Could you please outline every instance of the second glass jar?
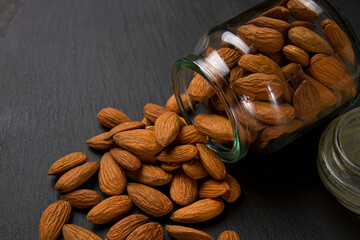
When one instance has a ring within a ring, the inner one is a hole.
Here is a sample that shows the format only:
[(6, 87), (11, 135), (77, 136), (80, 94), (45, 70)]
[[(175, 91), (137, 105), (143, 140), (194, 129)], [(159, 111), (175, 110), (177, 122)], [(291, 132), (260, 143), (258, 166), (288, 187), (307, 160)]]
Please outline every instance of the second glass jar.
[(349, 23), (336, 7), (330, 1), (290, 0), (288, 1), (266, 1), (218, 26), (213, 28), (201, 38), (193, 54), (178, 60), (173, 67), (173, 81), (174, 93), (184, 118), (195, 125), (197, 129), (207, 135), (210, 140), (208, 146), (220, 155), (224, 161), (234, 162), (246, 155), (249, 149), (256, 152), (267, 153), (276, 151), (324, 120), (334, 117), (337, 113), (355, 101), (359, 92), (359, 42)]

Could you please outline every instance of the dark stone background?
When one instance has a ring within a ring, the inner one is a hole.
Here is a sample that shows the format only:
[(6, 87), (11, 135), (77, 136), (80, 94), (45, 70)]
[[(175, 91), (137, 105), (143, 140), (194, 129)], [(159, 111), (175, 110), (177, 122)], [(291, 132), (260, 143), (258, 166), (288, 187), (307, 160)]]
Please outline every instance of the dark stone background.
[[(142, 107), (149, 102), (164, 104), (172, 91), (170, 79), (172, 64), (178, 58), (191, 53), (199, 37), (208, 29), (253, 6), (260, 1), (241, 0), (229, 0), (215, 1), (197, 0), (109, 1), (84, 0), (22, 1), (0, 0), (0, 224), (1, 239), (36, 239), (39, 220), (44, 209), (59, 198), (59, 193), (54, 188), (56, 177), (47, 176), (47, 171), (54, 161), (70, 152), (83, 151), (88, 155), (89, 161), (99, 161), (102, 154), (87, 147), (85, 140), (103, 131), (96, 118), (97, 113), (102, 107), (112, 106), (122, 110), (135, 120), (142, 120)], [(326, 191), (318, 176), (316, 168), (316, 156), (319, 137), (326, 124), (323, 124), (275, 154), (266, 156), (249, 155), (242, 161), (232, 165), (228, 170), (241, 182), (243, 194), (239, 201), (227, 205), (223, 214), (214, 220), (193, 226), (210, 233), (215, 239), (220, 232), (229, 229), (236, 230), (243, 240), (248, 239), (360, 239), (360, 218), (341, 206), (333, 196)], [(340, 8), (350, 20), (356, 32), (360, 34), (360, 4), (356, 1), (336, 1)], [(70, 222), (95, 231), (102, 238), (111, 225), (95, 226), (86, 220), (86, 211), (73, 210)], [(92, 187), (99, 190), (94, 176), (84, 187)], [(167, 219), (159, 219), (163, 223), (168, 223)]]

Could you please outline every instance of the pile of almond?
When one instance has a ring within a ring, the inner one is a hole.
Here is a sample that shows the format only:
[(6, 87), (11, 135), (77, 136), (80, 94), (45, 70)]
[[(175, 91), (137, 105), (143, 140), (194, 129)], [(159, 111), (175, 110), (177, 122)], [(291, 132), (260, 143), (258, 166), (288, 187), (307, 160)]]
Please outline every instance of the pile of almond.
[[(224, 163), (220, 160), (219, 156), (206, 146), (207, 136), (202, 132), (212, 128), (218, 133), (220, 138), (227, 138), (227, 131), (233, 132), (230, 125), (228, 130), (222, 128), (222, 121), (216, 122), (218, 117), (202, 116), (199, 126), (187, 125), (177, 113), (166, 108), (153, 104), (147, 104), (143, 111), (145, 117), (142, 122), (132, 120), (121, 111), (113, 108), (104, 108), (97, 115), (99, 122), (110, 130), (87, 140), (87, 144), (95, 149), (108, 150), (103, 155), (100, 162), (87, 162), (87, 156), (81, 152), (72, 153), (56, 161), (51, 167), (48, 174), (60, 176), (54, 187), (62, 193), (61, 200), (50, 205), (44, 212), (41, 218), (39, 228), (39, 239), (56, 239), (62, 231), (64, 239), (100, 239), (97, 235), (81, 227), (71, 224), (67, 224), (72, 208), (89, 209), (87, 220), (94, 224), (104, 224), (117, 221), (109, 230), (106, 236), (106, 240), (127, 239), (164, 239), (163, 227), (158, 222), (149, 222), (149, 216), (155, 219), (168, 215), (173, 222), (180, 223), (195, 223), (207, 221), (221, 214), (225, 206), (224, 201), (233, 202), (240, 196), (241, 191), (239, 182), (226, 172)], [(213, 239), (209, 234), (192, 228), (176, 225), (166, 225), (165, 229), (170, 236), (175, 239)], [(100, 189), (107, 198), (101, 200), (101, 196), (94, 190), (78, 188), (97, 172)], [(239, 239), (238, 235), (232, 231), (225, 231), (217, 239)], [(144, 214), (130, 214), (133, 205), (140, 209)], [(168, 186), (169, 192), (162, 192), (156, 188), (164, 185)], [(177, 210), (173, 211), (174, 204), (178, 205)]]
[[(284, 1), (255, 18), (239, 26), (230, 29), (232, 38), (223, 38), (220, 46), (209, 46), (203, 55), (203, 60), (215, 68), (219, 60), (223, 60), (223, 65), (228, 67), (228, 74), (224, 76), (226, 84), (220, 79), (212, 79), (221, 89), (224, 94), (221, 98), (228, 99), (228, 105), (234, 120), (237, 121), (240, 139), (258, 150), (275, 146), (268, 143), (281, 142), (279, 137), (286, 134), (282, 139), (290, 138), (291, 134), (307, 125), (312, 124), (352, 99), (356, 93), (354, 78), (351, 69), (354, 64), (354, 54), (350, 40), (337, 23), (323, 15), (318, 14), (321, 9), (312, 1), (308, 0), (292, 0)], [(227, 117), (224, 107), (214, 89), (201, 75), (195, 74), (182, 98), (185, 110), (194, 109), (201, 103), (205, 103), (212, 113)], [(210, 129), (206, 134), (216, 142), (233, 141), (230, 135), (220, 137)], [(213, 63), (214, 55), (218, 55), (217, 60)], [(313, 30), (319, 27), (318, 34)], [(195, 117), (195, 125), (199, 122)], [(318, 26), (312, 21), (317, 21)]]

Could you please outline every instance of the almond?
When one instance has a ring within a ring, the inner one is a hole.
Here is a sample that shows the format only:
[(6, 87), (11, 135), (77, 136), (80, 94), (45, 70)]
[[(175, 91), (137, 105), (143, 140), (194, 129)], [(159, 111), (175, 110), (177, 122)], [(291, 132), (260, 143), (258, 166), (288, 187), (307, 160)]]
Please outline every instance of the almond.
[(182, 123), (180, 119), (176, 113), (172, 112), (166, 112), (159, 116), (156, 120), (154, 126), (155, 140), (156, 138), (157, 143), (164, 147), (168, 146), (177, 136), (181, 128), (182, 124)]
[(303, 66), (308, 66), (309, 64), (310, 58), (309, 53), (302, 49), (296, 46), (292, 45), (287, 45), (283, 47), (283, 50), (282, 50), (287, 59), (288, 59), (293, 62), (301, 64)]
[(38, 229), (38, 234), (39, 240), (56, 240), (60, 234), (63, 226), (69, 219), (71, 212), (71, 205), (67, 201), (60, 200), (48, 206), (43, 213), (41, 217)]
[(127, 187), (127, 191), (129, 196), (134, 204), (143, 211), (148, 214), (155, 217), (161, 217), (167, 215), (171, 211), (173, 207), (172, 203), (168, 197), (161, 192), (151, 187), (142, 184), (136, 183), (128, 183)]
[(239, 65), (248, 71), (254, 73), (274, 74), (275, 75), (283, 82), (285, 82), (285, 78), (283, 73), (278, 65), (274, 61), (267, 57), (263, 55), (257, 55), (247, 54), (243, 56), (242, 56), (238, 63)]
[(194, 179), (201, 179), (207, 176), (208, 174), (208, 173), (202, 165), (200, 161), (195, 159), (193, 159), (193, 160), (182, 163), (182, 168), (186, 175)]
[(170, 236), (171, 237), (177, 240), (214, 240), (211, 236), (204, 232), (196, 229), (182, 226), (176, 225), (166, 225), (165, 228), (167, 232)]
[(187, 93), (190, 97), (192, 99), (199, 102), (203, 102), (212, 97), (215, 93), (214, 89), (212, 87), (200, 74), (196, 74), (192, 80), (191, 81), (187, 90)]
[(198, 185), (196, 180), (188, 177), (183, 171), (183, 170), (180, 169), (176, 171), (176, 172), (170, 186), (170, 195), (172, 200), (179, 205), (186, 205), (190, 204), (196, 200), (198, 193)]
[(158, 117), (164, 113), (169, 111), (169, 110), (161, 106), (155, 104), (149, 103), (144, 106), (143, 111), (144, 116), (151, 122), (154, 123)]
[(257, 101), (253, 101), (252, 103), (253, 113), (254, 116), (261, 121), (268, 124), (284, 124), (294, 119), (295, 115), (295, 109), (290, 105), (286, 103), (282, 104), (272, 104), (268, 102)]
[(162, 162), (176, 162), (176, 163), (188, 161), (194, 158), (198, 153), (198, 152), (195, 146), (193, 145), (187, 144), (189, 145), (183, 145), (177, 146), (170, 148), (165, 149), (156, 156), (156, 159)]
[(98, 121), (104, 126), (108, 128), (112, 128), (123, 122), (128, 122), (132, 120), (125, 114), (121, 111), (114, 108), (109, 107), (107, 108), (103, 108), (97, 115)]
[(288, 8), (292, 16), (297, 19), (302, 20), (306, 20), (311, 21), (316, 20), (319, 18), (319, 14), (316, 9), (313, 2), (300, 0), (290, 0), (287, 4), (287, 8)]
[(294, 120), (286, 124), (280, 125), (274, 125), (266, 127), (262, 132), (260, 138), (263, 141), (269, 141), (277, 138), (283, 134), (287, 133), (291, 133), (295, 131), (304, 125), (303, 122), (297, 119), (294, 119)]
[(288, 21), (289, 15), (290, 15), (289, 11), (286, 7), (280, 6), (275, 6), (264, 13), (261, 15), (268, 17), (276, 19), (279, 19), (284, 21)]
[(164, 236), (163, 230), (160, 224), (155, 222), (151, 222), (141, 225), (134, 230), (126, 239), (127, 240), (163, 240)]
[(311, 58), (310, 67), (310, 72), (315, 79), (319, 81), (326, 86), (335, 91), (342, 91), (340, 92), (346, 91), (353, 82), (354, 82), (353, 77), (351, 72), (346, 65), (339, 60), (333, 57), (322, 54), (317, 54)]
[(65, 240), (77, 240), (81, 239), (92, 240), (101, 240), (101, 238), (94, 233), (88, 230), (73, 224), (65, 224), (62, 229), (62, 233), (64, 237)]
[(285, 65), (288, 64), (289, 60), (285, 57), (282, 51), (278, 51), (280, 52), (272, 53), (264, 53), (264, 55), (271, 59), (273, 61), (280, 67)]
[(220, 112), (221, 111), (225, 111), (225, 109), (221, 99), (217, 96), (219, 95), (215, 95), (209, 100), (211, 100), (211, 104), (213, 105), (216, 110)]
[(99, 185), (101, 190), (104, 194), (109, 196), (118, 195), (122, 194), (124, 192), (126, 185), (126, 175), (124, 170), (119, 166), (115, 160), (108, 151), (107, 153), (105, 153), (101, 159), (100, 163), (99, 176), (98, 174)]
[(81, 152), (73, 152), (75, 153), (71, 153), (57, 160), (50, 168), (48, 172), (49, 175), (58, 175), (62, 174), (67, 171), (73, 168), (86, 162), (87, 158), (86, 154)]
[(144, 184), (151, 186), (159, 186), (164, 185), (170, 183), (173, 177), (173, 175), (165, 171), (161, 168), (157, 166), (149, 164), (142, 164), (141, 168), (139, 170), (135, 171), (127, 171), (127, 174), (131, 179)]
[(240, 185), (236, 179), (232, 176), (230, 174), (226, 174), (226, 176), (224, 180), (225, 181), (227, 182), (230, 188), (229, 189), (222, 197), (224, 200), (231, 203), (237, 200), (241, 194), (241, 189)]
[(111, 227), (107, 233), (106, 236), (105, 240), (125, 240), (128, 235), (141, 225), (142, 225), (148, 221), (148, 217), (144, 215), (140, 214), (132, 214), (122, 219)]
[(199, 197), (202, 198), (214, 198), (219, 197), (226, 193), (230, 188), (228, 183), (225, 181), (220, 181), (213, 179), (207, 179), (199, 185)]
[(309, 122), (315, 119), (317, 114), (319, 113), (321, 108), (321, 104), (319, 96), (317, 90), (312, 83), (308, 80), (304, 80), (295, 92), (293, 100), (293, 105), (296, 111), (296, 116), (305, 122)]
[(127, 170), (133, 171), (138, 170), (141, 166), (141, 161), (135, 156), (129, 152), (125, 150), (118, 148), (111, 148), (110, 151), (111, 156), (114, 158), (121, 167)]
[(150, 121), (145, 117), (144, 117), (141, 122), (142, 122), (146, 127), (151, 125), (154, 124)]
[(274, 101), (279, 98), (283, 95), (283, 86), (280, 79), (279, 80), (277, 76), (260, 73), (254, 73), (242, 78), (238, 79), (232, 83), (232, 87), (237, 93), (241, 95), (245, 95), (248, 99), (253, 100), (261, 100)]
[(240, 66), (235, 66), (235, 67), (231, 69), (230, 73), (229, 82), (231, 83), (233, 82), (239, 78), (245, 77), (246, 76), (246, 72), (245, 69)]
[(170, 172), (178, 169), (181, 168), (181, 163), (174, 163), (162, 162), (160, 166), (160, 167), (166, 171), (170, 171)]
[(310, 81), (317, 90), (320, 99), (321, 107), (321, 108), (325, 108), (330, 107), (336, 104), (339, 100), (337, 97), (331, 90), (315, 79), (307, 75), (303, 75), (307, 78), (306, 79)]
[(261, 52), (271, 53), (280, 51), (284, 44), (284, 39), (282, 34), (278, 31), (274, 29), (266, 27), (258, 27), (254, 25), (247, 25), (237, 28), (238, 37), (242, 39), (250, 48), (254, 53), (255, 49)]
[(109, 134), (106, 132), (101, 134), (100, 134), (93, 137), (87, 140), (86, 143), (91, 147), (96, 149), (105, 150), (112, 148), (115, 145), (113, 139), (109, 138)]
[(70, 170), (61, 176), (57, 182), (54, 188), (60, 192), (69, 192), (75, 189), (87, 181), (92, 175), (96, 173), (99, 167), (99, 162), (88, 162)]
[(162, 146), (157, 143), (155, 139), (155, 135), (153, 131), (144, 129), (134, 129), (136, 130), (131, 130), (115, 134), (113, 138), (114, 138), (115, 143), (122, 148), (136, 154), (142, 154), (155, 155), (160, 152), (163, 148)]
[(295, 90), (296, 90), (303, 80), (303, 75), (304, 73), (302, 68), (300, 64), (296, 63), (291, 63), (281, 68), (284, 74), (287, 81), (291, 83), (294, 89)]
[(177, 145), (194, 144), (198, 143), (202, 143), (206, 144), (208, 141), (206, 136), (197, 130), (195, 126), (191, 125), (187, 125), (189, 126), (185, 126), (180, 129), (179, 133), (173, 142), (173, 144)]
[(294, 21), (290, 23), (293, 27), (297, 27), (299, 26), (303, 27), (308, 28), (308, 29), (313, 31), (315, 29), (316, 25), (313, 23), (309, 21), (303, 21), (299, 20), (301, 21)]
[(200, 160), (200, 161), (202, 165), (206, 170), (210, 176), (211, 176), (215, 179), (220, 180), (224, 179), (226, 176), (226, 169), (224, 163), (221, 161), (219, 156), (205, 145), (203, 144), (197, 144), (196, 146), (199, 152)]
[(241, 56), (239, 52), (236, 50), (231, 48), (225, 47), (223, 47), (218, 50), (217, 51), (220, 57), (224, 60), (228, 67), (230, 67), (230, 68), (236, 65)]
[(129, 130), (138, 129), (140, 129), (145, 128), (145, 124), (141, 122), (135, 121), (130, 121), (132, 122), (127, 122), (121, 123), (113, 128), (108, 132), (107, 133), (107, 138), (111, 139), (115, 134), (121, 132)]
[(255, 132), (260, 131), (266, 127), (266, 124), (265, 124), (251, 116), (252, 113), (251, 102), (248, 100), (241, 102), (241, 110), (243, 111), (238, 111), (235, 113), (235, 117), (238, 119), (241, 124), (250, 130), (255, 131)]
[(257, 26), (260, 27), (266, 27), (277, 30), (278, 31), (284, 36), (282, 37), (286, 37), (289, 29), (293, 26), (292, 25), (285, 21), (269, 17), (263, 16), (259, 16), (261, 17), (258, 17), (249, 21), (248, 24), (252, 24)]
[(297, 46), (305, 50), (313, 53), (317, 53), (332, 54), (332, 49), (326, 41), (317, 34), (307, 28), (303, 27), (299, 26), (301, 27), (294, 27), (289, 30), (288, 36), (291, 42)]
[(88, 212), (87, 217), (88, 221), (89, 221), (95, 224), (103, 224), (111, 222), (116, 220), (124, 216), (130, 211), (132, 207), (132, 203), (128, 196), (126, 195), (117, 195), (108, 198), (102, 201), (94, 207)]
[(223, 232), (219, 235), (218, 240), (240, 240), (240, 238), (237, 233), (233, 231), (228, 230)]
[[(167, 109), (178, 114), (182, 112), (181, 111), (177, 102), (174, 94), (167, 100), (166, 105), (166, 109)], [(189, 97), (189, 100), (186, 94), (181, 94), (180, 98), (183, 105), (185, 111), (186, 111), (190, 110), (191, 106), (192, 106), (193, 102)]]
[(218, 115), (214, 114), (201, 113), (196, 116), (193, 121), (194, 125), (197, 129), (197, 130), (215, 140), (219, 142), (226, 142), (233, 141), (234, 138), (233, 131), (230, 121), (227, 119)]
[(140, 154), (139, 152), (138, 154), (134, 154), (134, 156), (135, 156), (143, 163), (157, 164), (159, 162), (156, 159), (156, 155)]
[(203, 222), (214, 218), (220, 214), (221, 214), (224, 208), (224, 202), (220, 199), (219, 198), (213, 199), (206, 198), (206, 199), (199, 200), (189, 205), (179, 209), (174, 212), (171, 216), (171, 220), (182, 223), (194, 223)]
[(342, 29), (332, 20), (328, 19), (321, 21), (321, 27), (324, 34), (326, 38), (336, 53), (337, 53), (347, 61), (353, 65), (354, 65), (354, 52), (351, 43), (349, 39)]
[(81, 189), (66, 193), (61, 195), (61, 200), (64, 200), (70, 203), (72, 207), (82, 209), (90, 209), (96, 205), (101, 201), (101, 197), (100, 196), (96, 191), (88, 189)]

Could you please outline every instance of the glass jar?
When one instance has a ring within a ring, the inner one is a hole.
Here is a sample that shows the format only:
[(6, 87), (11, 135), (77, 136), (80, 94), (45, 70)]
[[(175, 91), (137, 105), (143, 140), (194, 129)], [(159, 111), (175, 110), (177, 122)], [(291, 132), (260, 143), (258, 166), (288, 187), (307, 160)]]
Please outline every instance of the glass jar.
[(331, 122), (322, 134), (319, 146), (317, 166), (319, 174), (325, 186), (345, 207), (354, 212), (360, 214), (360, 107), (342, 115)]
[(359, 42), (350, 24), (337, 8), (329, 1), (296, 0), (282, 1), (266, 1), (210, 30), (201, 38), (192, 54), (178, 60), (173, 67), (172, 77), (174, 94), (184, 117), (188, 123), (192, 123), (209, 138), (208, 146), (220, 155), (224, 161), (233, 162), (245, 156), (249, 150), (259, 153), (268, 153), (276, 151), (323, 121), (332, 117), (355, 101), (359, 94)]

